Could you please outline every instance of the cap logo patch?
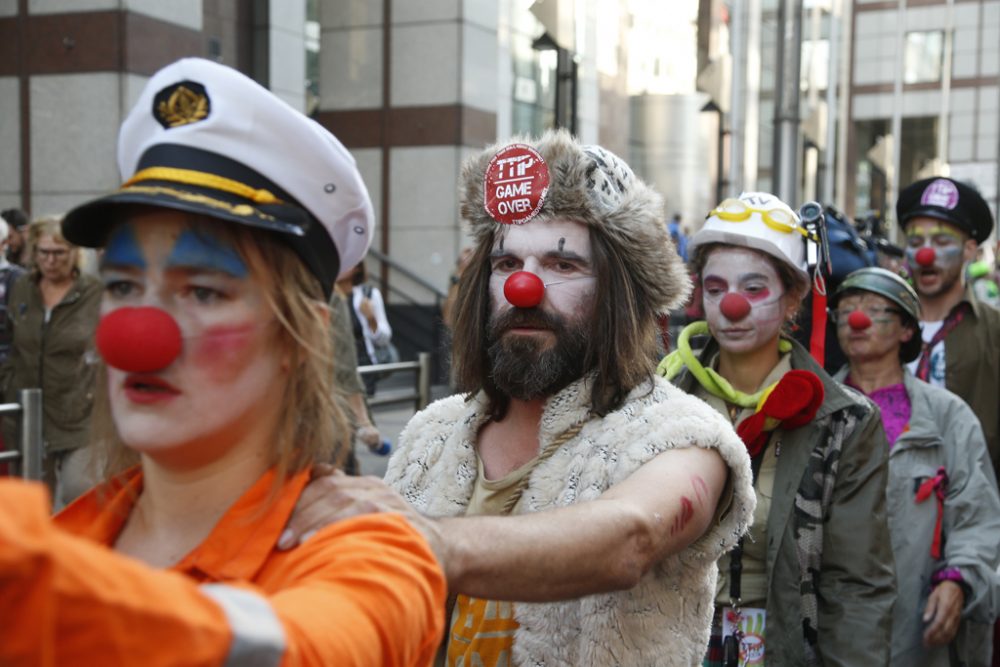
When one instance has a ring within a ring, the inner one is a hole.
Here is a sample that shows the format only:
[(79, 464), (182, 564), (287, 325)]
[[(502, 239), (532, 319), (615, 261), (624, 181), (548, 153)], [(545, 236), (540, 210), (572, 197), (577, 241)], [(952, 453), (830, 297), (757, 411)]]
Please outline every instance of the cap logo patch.
[(189, 81), (184, 81), (172, 85), (162, 90), (153, 98), (153, 114), (157, 121), (166, 129), (177, 127), (200, 121), (208, 117), (210, 110), (210, 102), (203, 85)]
[(484, 206), (488, 214), (496, 221), (505, 224), (522, 224), (527, 222), (538, 214), (544, 202), (549, 186), (549, 174), (547, 166), (540, 154), (533, 148), (525, 144), (515, 143), (505, 147), (495, 154), (486, 168), (484, 179)]
[(944, 179), (937, 179), (930, 183), (925, 189), (921, 197), (920, 202), (921, 206), (934, 206), (950, 210), (957, 206), (959, 199), (959, 195), (957, 187), (951, 181)]

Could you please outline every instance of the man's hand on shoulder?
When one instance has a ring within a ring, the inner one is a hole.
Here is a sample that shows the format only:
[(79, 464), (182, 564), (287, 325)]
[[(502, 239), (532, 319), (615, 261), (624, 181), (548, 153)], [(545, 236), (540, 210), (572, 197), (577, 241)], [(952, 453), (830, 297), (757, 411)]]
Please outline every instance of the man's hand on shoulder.
[(398, 493), (378, 478), (369, 476), (349, 476), (329, 465), (316, 465), (313, 470), (313, 477), (300, 496), (292, 515), (277, 545), (279, 549), (289, 549), (308, 539), (317, 531), (328, 525), (361, 515), (386, 512), (402, 514), (427, 540), (438, 559), (444, 564), (443, 542), (436, 522), (420, 514)]

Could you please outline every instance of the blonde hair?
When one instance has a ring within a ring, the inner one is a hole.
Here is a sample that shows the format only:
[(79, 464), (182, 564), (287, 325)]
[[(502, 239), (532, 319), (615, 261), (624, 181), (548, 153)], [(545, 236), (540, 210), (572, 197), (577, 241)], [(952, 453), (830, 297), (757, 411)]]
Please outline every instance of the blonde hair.
[[(284, 405), (274, 437), (275, 446), (271, 453), (271, 463), (276, 469), (275, 485), (280, 484), (287, 474), (300, 471), (318, 462), (342, 463), (348, 454), (350, 431), (345, 413), (334, 397), (334, 363), (330, 327), (330, 313), (318, 280), (292, 250), (267, 233), (240, 226), (222, 223), (202, 216), (190, 215), (189, 220), (196, 233), (209, 233), (214, 237), (230, 241), (250, 267), (250, 271), (265, 287), (266, 300), (278, 323), (280, 346), (289, 359), (288, 383), (280, 399)], [(104, 477), (108, 480), (139, 461), (139, 456), (122, 441), (111, 417), (106, 366), (102, 363), (99, 368), (92, 420), (91, 441), (103, 466)]]
[(27, 227), (25, 242), (26, 248), (25, 256), (28, 263), (27, 268), (31, 271), (37, 273), (37, 268), (35, 260), (35, 249), (42, 236), (49, 235), (57, 242), (66, 245), (74, 255), (74, 269), (77, 273), (82, 270), (83, 255), (79, 247), (68, 241), (63, 235), (61, 226), (62, 214), (53, 214), (34, 219)]

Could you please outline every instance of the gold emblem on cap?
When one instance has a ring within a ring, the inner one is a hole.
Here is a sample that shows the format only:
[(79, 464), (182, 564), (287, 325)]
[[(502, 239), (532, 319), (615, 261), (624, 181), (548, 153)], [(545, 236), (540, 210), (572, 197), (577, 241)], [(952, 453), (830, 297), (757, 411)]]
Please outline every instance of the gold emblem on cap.
[(208, 98), (202, 93), (197, 93), (180, 84), (176, 89), (172, 91), (168, 98), (157, 105), (157, 114), (164, 125), (171, 128), (197, 122), (208, 116)]

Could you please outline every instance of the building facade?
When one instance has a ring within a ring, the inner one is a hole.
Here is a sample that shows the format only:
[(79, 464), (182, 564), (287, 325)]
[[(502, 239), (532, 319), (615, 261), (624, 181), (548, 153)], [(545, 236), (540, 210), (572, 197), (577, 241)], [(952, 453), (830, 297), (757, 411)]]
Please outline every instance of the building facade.
[(890, 209), (900, 189), (920, 178), (941, 173), (973, 184), (997, 213), (1000, 145), (1000, 0), (934, 0), (881, 2), (856, 0), (853, 5), (852, 33), (854, 37), (851, 68), (845, 201), (857, 211)]
[(0, 207), (19, 207), (36, 216), (59, 214), (85, 200), (119, 187), (115, 150), (118, 128), (150, 75), (164, 65), (186, 55), (212, 58), (248, 73), (301, 110), (305, 105), (304, 0), (273, 2), (227, 0), (6, 0), (0, 2), (0, 147)]

